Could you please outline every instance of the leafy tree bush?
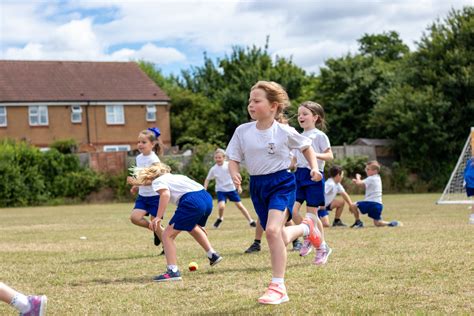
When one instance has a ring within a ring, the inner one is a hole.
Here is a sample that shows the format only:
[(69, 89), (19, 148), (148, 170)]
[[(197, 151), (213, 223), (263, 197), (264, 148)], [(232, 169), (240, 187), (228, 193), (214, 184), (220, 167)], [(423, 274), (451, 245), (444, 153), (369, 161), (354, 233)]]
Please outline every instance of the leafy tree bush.
[(76, 140), (71, 138), (71, 139), (58, 140), (52, 143), (50, 147), (55, 149), (61, 153), (64, 154), (69, 154), (77, 152), (78, 145)]

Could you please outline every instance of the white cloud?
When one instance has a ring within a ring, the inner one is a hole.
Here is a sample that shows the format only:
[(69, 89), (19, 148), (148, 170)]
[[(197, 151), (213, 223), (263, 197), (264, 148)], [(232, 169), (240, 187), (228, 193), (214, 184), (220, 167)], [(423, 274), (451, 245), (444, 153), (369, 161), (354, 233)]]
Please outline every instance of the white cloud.
[(202, 60), (202, 51), (221, 56), (230, 51), (232, 45), (249, 46), (254, 44), (263, 48), (267, 34), (270, 36), (270, 52), (286, 57), (292, 56), (295, 63), (310, 71), (316, 71), (328, 57), (338, 57), (350, 51), (354, 52), (358, 46), (356, 40), (366, 33), (372, 34), (394, 30), (398, 32), (405, 43), (414, 48), (414, 41), (419, 40), (424, 30), (438, 17), (444, 18), (452, 7), (460, 9), (463, 5), (472, 5), (472, 0), (422, 0), (414, 2), (410, 0), (391, 1), (351, 1), (341, 0), (323, 1), (295, 0), (290, 2), (278, 0), (243, 1), (145, 0), (133, 1), (114, 0), (94, 1), (82, 0), (55, 2), (25, 0), (19, 1), (3, 0), (1, 4), (0, 41), (0, 59), (46, 59), (113, 60), (146, 59), (161, 65), (176, 63), (188, 66), (190, 61)]

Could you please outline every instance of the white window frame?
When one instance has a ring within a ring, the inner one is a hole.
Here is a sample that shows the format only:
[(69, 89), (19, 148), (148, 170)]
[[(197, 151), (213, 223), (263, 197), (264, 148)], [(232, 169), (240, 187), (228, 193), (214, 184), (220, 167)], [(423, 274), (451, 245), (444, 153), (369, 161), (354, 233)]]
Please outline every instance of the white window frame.
[[(7, 126), (7, 107), (5, 106), (0, 106), (0, 126), (4, 127)], [(2, 121), (3, 119), (3, 123)]]
[(106, 110), (106, 124), (111, 125), (120, 125), (125, 124), (125, 121), (124, 108), (123, 104), (119, 104), (117, 105), (106, 105), (105, 112)]
[(74, 123), (82, 123), (82, 107), (79, 105), (72, 105), (71, 108), (71, 122)]
[(106, 152), (112, 152), (125, 151), (129, 151), (131, 150), (131, 146), (129, 145), (107, 145), (103, 146), (103, 151)]
[[(32, 126), (47, 126), (49, 125), (48, 112), (48, 107), (45, 105), (38, 105), (34, 106), (30, 106), (28, 107), (29, 125)], [(35, 122), (31, 121), (34, 117), (37, 121)]]
[(156, 111), (157, 113), (156, 106), (153, 104), (149, 104), (147, 105), (146, 106), (146, 121), (151, 122), (156, 122)]

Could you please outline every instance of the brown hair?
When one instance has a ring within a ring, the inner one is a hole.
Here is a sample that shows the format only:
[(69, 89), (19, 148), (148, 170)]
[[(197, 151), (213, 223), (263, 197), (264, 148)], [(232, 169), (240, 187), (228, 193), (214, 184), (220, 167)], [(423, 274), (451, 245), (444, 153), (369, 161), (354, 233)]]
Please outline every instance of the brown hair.
[(150, 141), (153, 145), (153, 149), (152, 150), (159, 156), (161, 156), (163, 153), (163, 147), (164, 147), (160, 137), (156, 137), (155, 133), (152, 131), (148, 129), (146, 130), (142, 130), (139, 134), (146, 136)]
[(330, 168), (329, 173), (330, 177), (335, 177), (343, 172), (343, 171), (342, 167), (338, 166), (339, 165), (335, 165)]
[(370, 161), (366, 163), (366, 167), (370, 169), (371, 170), (376, 170), (378, 173), (380, 170), (380, 163), (379, 165), (378, 161), (374, 160), (372, 161)]
[(312, 114), (318, 116), (318, 120), (315, 122), (315, 126), (319, 129), (323, 131), (325, 131), (327, 127), (326, 128), (325, 113), (324, 108), (319, 104), (315, 102), (311, 101), (306, 101), (302, 103), (301, 102), (300, 106), (304, 107), (311, 111)]
[(163, 163), (159, 162), (157, 162), (148, 167), (139, 169), (137, 170), (135, 178), (132, 182), (133, 185), (149, 185), (151, 181), (163, 175), (171, 172), (171, 168), (167, 165)]
[(257, 89), (261, 89), (265, 91), (266, 97), (270, 103), (276, 102), (278, 105), (276, 113), (275, 118), (278, 122), (284, 122), (285, 119), (284, 110), (290, 106), (290, 101), (287, 93), (283, 87), (279, 84), (275, 82), (271, 81), (258, 81), (253, 87), (252, 85), (251, 91)]

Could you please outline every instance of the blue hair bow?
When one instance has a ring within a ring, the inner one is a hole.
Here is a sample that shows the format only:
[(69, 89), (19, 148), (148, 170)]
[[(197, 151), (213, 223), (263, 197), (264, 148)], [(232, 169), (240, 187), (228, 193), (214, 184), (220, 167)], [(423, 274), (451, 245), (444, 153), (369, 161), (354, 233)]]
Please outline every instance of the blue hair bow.
[(153, 128), (148, 128), (146, 129), (154, 133), (155, 137), (158, 138), (161, 134), (160, 129), (156, 127), (151, 127)]

